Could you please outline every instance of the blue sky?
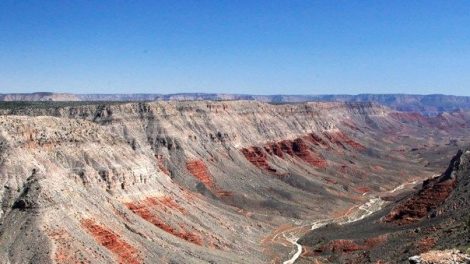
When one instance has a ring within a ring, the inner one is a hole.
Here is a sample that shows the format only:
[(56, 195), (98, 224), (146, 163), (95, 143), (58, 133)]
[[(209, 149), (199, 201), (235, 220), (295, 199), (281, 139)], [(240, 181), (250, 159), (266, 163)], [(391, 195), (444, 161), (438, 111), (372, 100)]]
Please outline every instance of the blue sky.
[(435, 93), (470, 95), (470, 1), (263, 1), (21, 1), (2, 0), (0, 4), (0, 93), (16, 92), (55, 91), (81, 93), (140, 93), (215, 92), (263, 94), (398, 93)]

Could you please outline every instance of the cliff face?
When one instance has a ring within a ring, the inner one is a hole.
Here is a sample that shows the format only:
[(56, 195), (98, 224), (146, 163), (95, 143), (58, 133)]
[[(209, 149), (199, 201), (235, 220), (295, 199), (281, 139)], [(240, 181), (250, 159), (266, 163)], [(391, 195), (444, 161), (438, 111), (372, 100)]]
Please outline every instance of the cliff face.
[(0, 233), (0, 258), (15, 263), (39, 259), (39, 262), (76, 262), (108, 263), (119, 261), (126, 263), (184, 262), (253, 263), (265, 262), (288, 255), (290, 248), (265, 239), (275, 227), (293, 221), (306, 221), (336, 214), (367, 200), (369, 196), (391, 189), (404, 182), (432, 176), (443, 162), (431, 153), (439, 151), (444, 155), (464, 142), (469, 119), (466, 113), (456, 113), (434, 117), (404, 115), (374, 104), (342, 103), (314, 103), (274, 105), (249, 101), (201, 102), (164, 102), (113, 104), (62, 104), (49, 107), (2, 107), (0, 121), (0, 198), (2, 202)]
[(292, 103), (317, 101), (332, 102), (370, 102), (384, 105), (398, 111), (413, 112), (417, 112), (429, 115), (435, 115), (444, 112), (449, 112), (463, 110), (470, 110), (470, 97), (466, 96), (457, 96), (436, 94), (430, 95), (390, 94), (369, 94), (347, 95), (253, 95), (246, 94), (196, 93), (160, 94), (75, 94), (53, 93), (33, 93), (31, 94), (0, 94), (0, 101), (150, 101), (159, 100), (163, 101), (200, 100), (210, 100), (214, 101), (227, 100), (250, 100), (262, 102), (277, 103)]

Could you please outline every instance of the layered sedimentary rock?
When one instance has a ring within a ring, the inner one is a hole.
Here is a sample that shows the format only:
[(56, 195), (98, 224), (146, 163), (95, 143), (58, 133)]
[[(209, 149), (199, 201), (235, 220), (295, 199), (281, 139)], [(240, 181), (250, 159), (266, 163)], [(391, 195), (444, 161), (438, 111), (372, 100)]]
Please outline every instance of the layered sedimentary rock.
[(419, 112), (428, 115), (434, 115), (445, 112), (452, 112), (458, 110), (470, 110), (470, 97), (464, 96), (440, 95), (441, 94), (429, 95), (391, 94), (370, 94), (348, 95), (258, 95), (236, 94), (179, 93), (177, 94), (72, 94), (50, 93), (32, 93), (30, 94), (0, 94), (0, 101), (107, 101), (144, 101), (163, 100), (167, 101), (210, 100), (214, 101), (229, 100), (253, 100), (262, 102), (281, 103), (293, 103), (314, 101), (347, 102), (371, 102), (387, 106), (398, 111), (413, 112)]
[[(463, 152), (459, 151), (457, 155), (453, 159), (450, 166), (444, 174), (440, 176), (424, 181), (422, 188), (417, 193), (402, 201), (392, 209), (390, 213), (384, 217), (383, 221), (400, 225), (413, 223), (418, 221), (425, 217), (430, 213), (436, 210), (440, 205), (444, 203), (451, 193), (455, 188), (457, 184), (457, 179), (452, 173), (459, 165), (459, 161)], [(434, 217), (437, 213), (439, 212), (434, 212)]]
[(138, 256), (138, 252), (136, 248), (121, 239), (119, 235), (116, 234), (111, 230), (98, 224), (91, 219), (82, 219), (81, 223), (85, 230), (87, 230), (96, 240), (99, 244), (106, 248), (113, 253), (118, 257), (117, 261), (120, 263), (124, 263), (135, 264), (142, 263)]
[(456, 249), (468, 249), (468, 231), (470, 215), (468, 209), (470, 205), (470, 150), (460, 151), (453, 157), (447, 170), (440, 175), (424, 181), (416, 190), (402, 197), (398, 197), (387, 207), (358, 222), (342, 225), (330, 225), (310, 232), (299, 241), (306, 246), (303, 258), (307, 261), (362, 263), (467, 263), (470, 257)]
[(185, 263), (189, 262), (246, 263), (263, 263), (288, 257), (291, 247), (266, 238), (282, 224), (328, 217), (355, 208), (374, 195), (392, 189), (406, 181), (427, 178), (435, 174), (444, 162), (429, 153), (435, 152), (448, 153), (465, 142), (463, 126), (468, 129), (469, 114), (457, 113), (435, 117), (426, 117), (427, 124), (417, 124), (387, 108), (371, 104), (316, 103), (272, 105), (258, 102), (235, 101), (228, 102), (181, 102), (58, 104), (53, 107), (35, 106), (2, 107), (0, 121), (0, 196), (2, 206), (0, 213), (0, 258), (12, 263), (37, 262), (65, 262), (106, 263)]
[(201, 160), (191, 160), (186, 163), (186, 167), (189, 172), (203, 184), (204, 184), (204, 186), (208, 188), (213, 188), (214, 184), (212, 177), (208, 171), (207, 167), (203, 161)]

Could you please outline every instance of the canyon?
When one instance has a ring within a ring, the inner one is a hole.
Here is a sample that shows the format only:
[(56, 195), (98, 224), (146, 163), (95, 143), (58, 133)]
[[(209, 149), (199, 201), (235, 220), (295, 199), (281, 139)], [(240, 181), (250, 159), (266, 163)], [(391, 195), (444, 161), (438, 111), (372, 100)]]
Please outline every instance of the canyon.
[(418, 112), (427, 115), (435, 115), (445, 112), (450, 112), (458, 110), (470, 110), (470, 96), (460, 96), (437, 94), (422, 95), (416, 94), (360, 94), (356, 95), (338, 94), (302, 95), (263, 95), (241, 94), (213, 93), (181, 93), (167, 94), (145, 93), (123, 94), (83, 94), (40, 92), (34, 93), (10, 93), (0, 94), (0, 101), (33, 102), (39, 102), (66, 101), (70, 102), (75, 101), (100, 101), (104, 102), (121, 101), (190, 101), (198, 100), (215, 101), (240, 100), (249, 100), (270, 103), (290, 103), (313, 102), (319, 101), (324, 102), (350, 102), (355, 103), (362, 102), (366, 103), (371, 102), (386, 106), (398, 111), (413, 112)]
[(392, 202), (369, 217), (341, 225), (332, 224), (323, 226), (316, 230), (308, 233), (298, 241), (305, 249), (302, 262), (341, 263), (389, 263), (393, 262), (412, 263), (468, 263), (470, 259), (468, 247), (469, 238), (469, 214), (470, 196), (468, 192), (470, 177), (470, 150), (466, 149), (457, 152), (444, 172), (417, 185), (415, 190), (401, 196), (392, 197), (388, 194), (386, 199)]
[[(423, 220), (431, 214), (442, 220), (452, 209), (464, 211), (466, 198), (461, 198), (468, 187), (465, 183), (467, 152), (456, 152), (469, 146), (470, 113), (465, 107), (444, 111), (429, 107), (420, 112), (407, 112), (370, 102), (328, 102), (268, 103), (255, 100), (201, 101), (168, 100), (143, 102), (60, 101), (64, 102), (0, 102), (0, 258), (6, 263), (296, 263), (346, 263), (350, 261), (380, 263), (379, 250), (392, 248), (398, 240), (397, 230), (432, 229), (434, 222), (420, 226)], [(424, 230), (421, 236), (407, 237), (412, 248), (384, 256), (383, 261), (407, 261), (409, 257), (452, 243), (437, 235), (430, 237)], [(458, 219), (466, 217), (462, 211)]]

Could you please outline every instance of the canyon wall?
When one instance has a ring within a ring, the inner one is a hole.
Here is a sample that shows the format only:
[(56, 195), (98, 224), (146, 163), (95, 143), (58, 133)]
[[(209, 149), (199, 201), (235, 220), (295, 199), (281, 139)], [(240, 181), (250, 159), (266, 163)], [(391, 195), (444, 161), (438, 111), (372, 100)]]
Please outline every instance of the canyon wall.
[(146, 93), (134, 94), (86, 94), (54, 93), (41, 92), (39, 93), (14, 93), (0, 94), (0, 101), (108, 101), (153, 101), (157, 100), (161, 101), (208, 100), (216, 101), (227, 100), (252, 100), (261, 102), (278, 103), (293, 103), (318, 101), (329, 102), (371, 102), (387, 106), (395, 110), (410, 112), (419, 112), (428, 115), (435, 115), (439, 113), (463, 110), (470, 110), (470, 97), (466, 96), (459, 96), (436, 94), (425, 95), (413, 94), (369, 94), (347, 95), (261, 95), (239, 94), (207, 93), (187, 93), (165, 94)]
[(250, 101), (234, 101), (216, 102), (200, 101), (195, 102), (163, 102), (106, 104), (98, 103), (52, 105), (48, 107), (4, 107), (0, 109), (0, 199), (2, 203), (0, 214), (0, 257), (14, 263), (35, 260), (42, 262), (73, 262), (108, 263), (119, 261), (124, 263), (175, 262), (264, 263), (278, 256), (271, 251), (279, 245), (265, 245), (265, 237), (277, 226), (294, 221), (304, 221), (337, 214), (364, 202), (368, 196), (391, 189), (406, 181), (431, 177), (444, 162), (427, 153), (438, 150), (445, 153), (464, 143), (469, 116), (465, 111), (431, 117), (393, 111), (385, 107), (369, 103), (311, 103), (275, 105)]

